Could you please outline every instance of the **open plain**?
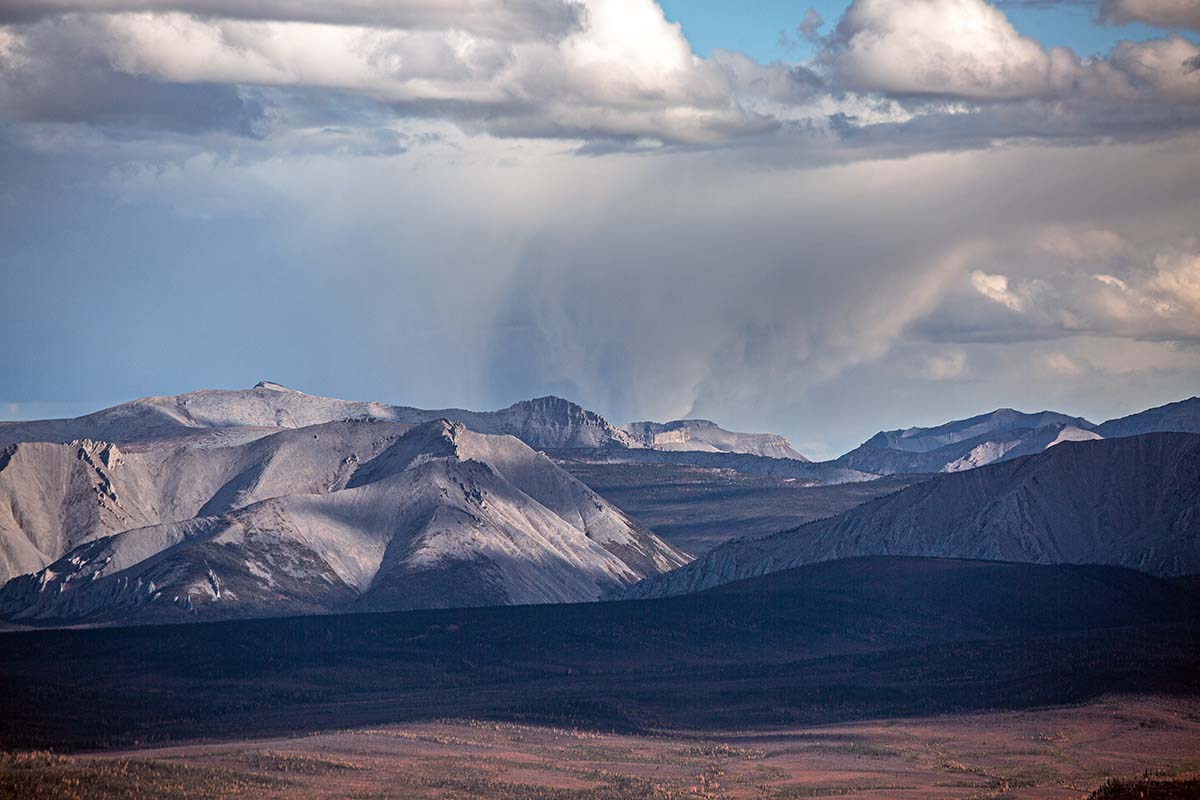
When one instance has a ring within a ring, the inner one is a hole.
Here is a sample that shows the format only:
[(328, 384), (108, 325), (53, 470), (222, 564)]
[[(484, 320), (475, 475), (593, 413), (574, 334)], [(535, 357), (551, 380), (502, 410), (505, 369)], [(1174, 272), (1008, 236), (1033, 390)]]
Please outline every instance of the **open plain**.
[(779, 800), (818, 797), (906, 800), (1086, 798), (1109, 778), (1189, 779), (1200, 775), (1200, 700), (1148, 696), (1108, 696), (1080, 706), (738, 731), (679, 731), (632, 735), (474, 720), (446, 720), (335, 731), (295, 737), (191, 744), (60, 757), (41, 753), (5, 757), (0, 775), (0, 797), (91, 798), (309, 797), (318, 798), (478, 798), (482, 800), (641, 800), (645, 798), (711, 798)]

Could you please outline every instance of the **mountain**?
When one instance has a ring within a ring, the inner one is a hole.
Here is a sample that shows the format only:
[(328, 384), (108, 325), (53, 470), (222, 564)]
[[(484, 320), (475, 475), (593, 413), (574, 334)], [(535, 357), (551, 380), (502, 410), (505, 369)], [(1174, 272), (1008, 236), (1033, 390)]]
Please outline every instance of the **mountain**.
[(1095, 563), (1124, 565), (1164, 576), (1200, 572), (1200, 436), (1189, 434), (1153, 434), (1137, 437), (1062, 444), (1036, 455), (937, 477), (850, 510), (838, 516), (753, 541), (731, 541), (685, 567), (647, 580), (624, 592), (620, 596), (646, 597), (680, 594), (804, 564), (865, 555), (933, 556), (1045, 563)]
[(1062, 442), (1102, 438), (1091, 430), (1096, 426), (1085, 419), (1047, 411), (1030, 415), (1010, 409), (1000, 410), (930, 428), (912, 428), (879, 432), (859, 447), (837, 459), (836, 463), (860, 471), (878, 474), (954, 472), (1035, 453)]
[(1193, 397), (1188, 399), (1143, 411), (1129, 416), (1104, 422), (1095, 429), (1096, 433), (1106, 438), (1111, 438), (1131, 436), (1154, 432), (1177, 432), (1200, 433), (1200, 397)]
[[(116, 460), (104, 467), (100, 485), (111, 488), (109, 516), (123, 513), (135, 524), (176, 488), (188, 487), (171, 514), (154, 524), (84, 541), (38, 573), (16, 577), (0, 589), (0, 615), (11, 621), (42, 624), (182, 621), (299, 613), (583, 601), (686, 562), (686, 558), (515, 437), (474, 433), (459, 423), (439, 420), (413, 427), (362, 421), (308, 427), (229, 448), (187, 450), (178, 473), (168, 471), (179, 463), (155, 454), (151, 460), (161, 468), (151, 488), (130, 507), (114, 505), (140, 490), (144, 469)], [(75, 514), (77, 499), (103, 505), (90, 490), (68, 492), (65, 515)], [(198, 506), (197, 517), (171, 519)]]
[(284, 428), (299, 428), (328, 422), (357, 419), (420, 424), (442, 419), (461, 422), (480, 434), (513, 435), (537, 449), (572, 447), (636, 446), (630, 437), (596, 414), (564, 399), (548, 397), (519, 402), (500, 411), (478, 412), (459, 409), (427, 410), (369, 402), (349, 401), (306, 394), (265, 380), (249, 390), (202, 390), (181, 395), (143, 398), (74, 419), (0, 423), (0, 446), (18, 442), (39, 441), (65, 443), (86, 438), (119, 444), (188, 439), (245, 441)]
[(224, 513), (264, 499), (289, 494), (310, 494), (343, 489), (360, 461), (371, 459), (410, 429), (407, 424), (349, 421), (272, 432), (247, 442), (173, 440), (124, 446), (88, 439), (71, 443), (23, 442), (0, 449), (0, 583), (17, 574), (38, 571), (85, 542), (130, 529)]
[(662, 450), (741, 453), (776, 458), (784, 458), (802, 461), (809, 460), (794, 449), (785, 437), (775, 434), (736, 433), (726, 430), (707, 420), (691, 419), (661, 423), (653, 422), (634, 422), (619, 427), (644, 447)]
[(1013, 708), (1070, 703), (1113, 692), (1187, 692), (1200, 691), (1200, 654), (1195, 597), (1167, 581), (1118, 567), (1008, 564), (928, 559), (868, 558), (809, 565), (682, 598), (629, 602), (421, 611), (106, 629), (3, 634), (0, 663), (0, 747), (10, 749), (92, 747), (180, 739), (270, 736), (448, 717), (611, 730), (732, 729), (992, 708)]

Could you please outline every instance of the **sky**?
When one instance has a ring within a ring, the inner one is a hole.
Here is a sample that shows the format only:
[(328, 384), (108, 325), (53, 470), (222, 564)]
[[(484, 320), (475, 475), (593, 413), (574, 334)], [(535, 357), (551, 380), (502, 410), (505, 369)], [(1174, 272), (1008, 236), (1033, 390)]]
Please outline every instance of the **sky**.
[(1196, 0), (878, 0), (726, 3), (713, 0), (349, 0), (335, 4), (296, 0), (0, 0), (0, 419), (74, 415), (141, 396), (276, 381), (312, 393), (430, 407), (498, 408), (522, 398), (558, 393), (618, 421), (706, 417), (734, 430), (781, 432), (813, 458), (837, 456), (880, 430), (937, 423), (998, 408), (1053, 409), (1101, 420), (1200, 393), (1200, 3)]

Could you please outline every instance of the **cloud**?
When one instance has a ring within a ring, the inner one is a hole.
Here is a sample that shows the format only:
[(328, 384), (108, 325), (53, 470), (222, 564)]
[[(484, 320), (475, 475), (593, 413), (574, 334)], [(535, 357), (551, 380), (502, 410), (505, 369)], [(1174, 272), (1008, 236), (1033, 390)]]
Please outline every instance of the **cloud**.
[(902, 95), (952, 97), (970, 99), (1002, 99), (1045, 95), (1051, 90), (1054, 71), (1064, 68), (1059, 62), (1066, 54), (1047, 54), (1038, 43), (1019, 34), (1001, 11), (982, 0), (856, 0), (848, 7), (824, 56), (839, 85), (848, 89)]
[(585, 21), (585, 6), (573, 0), (404, 0), (395, 3), (382, 0), (352, 0), (333, 3), (314, 0), (120, 0), (8, 0), (0, 6), (0, 24), (19, 22), (26, 23), (64, 14), (180, 13), (203, 18), (288, 22), (299, 22), (423, 30), (458, 30), (498, 40), (559, 38), (581, 28)]
[(362, 95), (401, 116), (449, 119), (496, 135), (567, 138), (653, 138), (670, 142), (707, 142), (769, 131), (778, 123), (742, 107), (733, 89), (760, 81), (774, 98), (790, 92), (788, 69), (758, 70), (750, 63), (739, 64), (737, 71), (695, 56), (678, 25), (668, 22), (654, 0), (589, 0), (580, 7), (580, 24), (554, 39), (531, 32), (527, 38), (495, 38), (456, 26), (403, 28), (295, 21), (272, 21), (220, 18), (177, 12), (55, 16), (19, 30), (7, 51), (23, 55), (5, 59), (6, 83), (70, 84), (77, 65), (98, 66), (123, 80), (133, 79), (152, 84), (307, 88)]
[(1026, 303), (1018, 293), (1010, 290), (1008, 278), (1003, 275), (993, 275), (977, 270), (972, 272), (970, 276), (971, 284), (978, 293), (992, 302), (998, 303), (1015, 312), (1020, 312)]
[(1200, 3), (1195, 0), (1104, 0), (1100, 12), (1101, 19), (1121, 24), (1136, 22), (1143, 22), (1160, 27), (1171, 28), (1176, 27), (1200, 30)]
[[(1200, 250), (1194, 240), (1178, 245), (1134, 245), (1110, 231), (1078, 231), (1053, 228), (1034, 235), (1028, 248), (999, 243), (986, 258), (997, 271), (972, 270), (960, 290), (949, 292), (943, 305), (917, 326), (933, 339), (950, 341), (981, 340), (1061, 339), (1078, 336), (1106, 336), (1121, 339), (1176, 341), (1200, 344)], [(983, 303), (971, 301), (972, 294)]]
[(1119, 43), (1109, 58), (1083, 60), (1067, 48), (1044, 49), (1039, 43), (1020, 35), (1001, 11), (983, 0), (853, 0), (839, 24), (837, 33), (821, 56), (839, 86), (848, 89), (902, 96), (961, 99), (981, 102), (1021, 100), (1064, 100), (1104, 102), (1159, 100), (1165, 102), (1196, 99), (1200, 78), (1188, 65), (1200, 49), (1182, 37)]
[(1069, 378), (1075, 378), (1084, 374), (1085, 368), (1067, 354), (1060, 352), (1052, 352), (1046, 354), (1039, 359), (1039, 363), (1042, 369), (1053, 376), (1059, 376)]
[(1107, 58), (1082, 59), (1066, 48), (1047, 49), (1018, 33), (998, 8), (982, 0), (855, 0), (829, 37), (818, 37), (818, 16), (806, 14), (800, 30), (822, 49), (808, 62), (762, 64), (740, 53), (717, 50), (702, 59), (654, 0), (381, 3), (375, 0), (329, 5), (301, 0), (234, 3), (229, 0), (55, 0), (5, 4), (10, 25), (0, 27), (0, 121), (94, 123), (117, 135), (154, 130), (274, 137), (311, 124), (374, 127), (409, 118), (452, 123), (469, 132), (503, 137), (571, 140), (581, 153), (596, 154), (666, 145), (707, 147), (772, 140), (813, 160), (894, 156), (931, 150), (986, 147), (1003, 140), (1165, 137), (1200, 125), (1200, 49), (1180, 36), (1118, 45)]

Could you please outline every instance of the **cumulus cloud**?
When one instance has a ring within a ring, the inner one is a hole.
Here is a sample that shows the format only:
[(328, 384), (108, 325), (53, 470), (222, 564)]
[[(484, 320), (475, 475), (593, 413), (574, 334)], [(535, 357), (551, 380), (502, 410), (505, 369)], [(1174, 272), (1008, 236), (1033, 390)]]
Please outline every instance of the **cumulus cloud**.
[(1195, 0), (1104, 0), (1101, 9), (1101, 18), (1121, 24), (1136, 22), (1142, 22), (1162, 27), (1179, 27), (1200, 30), (1200, 3)]
[(850, 89), (904, 95), (956, 97), (974, 99), (1000, 99), (1043, 95), (1048, 92), (1065, 53), (1047, 54), (1037, 42), (1020, 35), (1000, 10), (982, 0), (855, 0), (845, 13), (825, 57), (840, 85)]
[(244, 4), (221, 0), (57, 0), (6, 5), (10, 25), (0, 27), (0, 118), (9, 121), (77, 121), (176, 130), (219, 130), (273, 136), (323, 107), (329, 124), (352, 124), (355, 115), (442, 120), (497, 136), (579, 140), (591, 154), (651, 144), (713, 145), (776, 136), (786, 145), (816, 149), (838, 139), (852, 146), (844, 152), (871, 155), (985, 145), (1005, 139), (1159, 135), (1200, 125), (1200, 49), (1182, 37), (1121, 44), (1106, 58), (1083, 60), (1066, 48), (1047, 49), (1016, 31), (1001, 11), (984, 0), (854, 0), (830, 37), (818, 37), (819, 17), (807, 14), (800, 30), (822, 48), (810, 62), (762, 64), (740, 53), (719, 50), (700, 58), (655, 0), (527, 0), (523, 2), (381, 3), (375, 0), (329, 5), (299, 0), (267, 0)]
[(973, 102), (1035, 100), (1071, 103), (1074, 111), (1095, 112), (1129, 102), (1168, 104), (1193, 101), (1200, 97), (1200, 74), (1192, 66), (1200, 48), (1182, 37), (1119, 43), (1108, 58), (1083, 60), (1068, 48), (1044, 49), (1038, 42), (1020, 35), (1001, 11), (984, 0), (917, 0), (901, 3), (890, 0), (854, 0), (839, 24), (837, 34), (821, 56), (840, 86), (854, 90), (912, 97), (959, 99)]
[[(421, 21), (446, 27), (397, 27), (213, 17), (181, 12), (134, 12), (49, 18), (8, 35), (17, 39), (4, 50), (21, 55), (4, 60), (5, 83), (70, 83), (70, 64), (102, 65), (115, 75), (157, 84), (312, 88), (361, 94), (401, 115), (452, 119), (505, 136), (656, 138), (666, 141), (710, 141), (771, 130), (774, 122), (740, 106), (733, 84), (754, 81), (746, 73), (753, 65), (739, 64), (739, 73), (695, 56), (677, 24), (669, 23), (653, 0), (590, 0), (578, 6), (579, 24), (553, 39), (538, 35), (498, 38), (464, 28), (441, 12)], [(788, 94), (789, 72), (779, 70), (767, 91), (779, 97)], [(418, 4), (401, 10), (426, 11), (438, 4)], [(254, 7), (267, 16), (274, 6)]]

